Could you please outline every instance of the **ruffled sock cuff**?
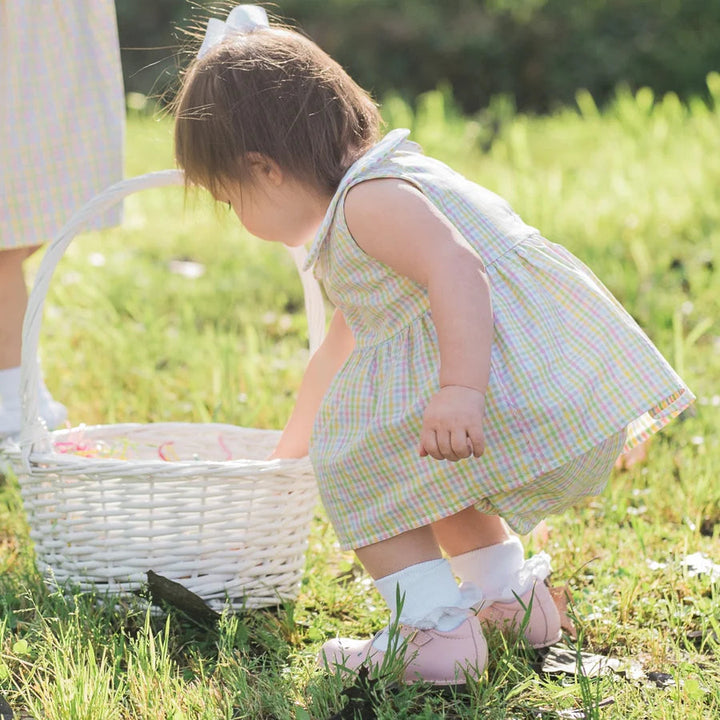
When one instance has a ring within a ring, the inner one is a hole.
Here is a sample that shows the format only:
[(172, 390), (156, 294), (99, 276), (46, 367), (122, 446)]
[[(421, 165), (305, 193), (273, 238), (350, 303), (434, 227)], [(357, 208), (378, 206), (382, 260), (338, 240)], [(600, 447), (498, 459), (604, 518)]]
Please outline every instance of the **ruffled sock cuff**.
[(450, 559), (452, 569), (462, 582), (461, 589), (464, 603), (476, 598), (475, 606), (481, 602), (490, 603), (497, 601), (511, 601), (518, 595), (524, 594), (538, 581), (543, 582), (551, 572), (550, 558), (546, 553), (542, 552), (525, 561), (523, 548), (519, 538), (513, 537), (501, 543), (477, 549)]

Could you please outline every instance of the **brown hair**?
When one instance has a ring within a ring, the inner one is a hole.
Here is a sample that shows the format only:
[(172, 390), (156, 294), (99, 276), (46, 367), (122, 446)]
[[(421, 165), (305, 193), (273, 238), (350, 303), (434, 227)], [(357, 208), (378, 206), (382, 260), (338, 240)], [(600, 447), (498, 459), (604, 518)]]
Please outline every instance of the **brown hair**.
[(314, 43), (296, 32), (282, 28), (259, 29), (224, 40), (190, 65), (175, 103), (175, 151), (178, 164), (185, 171), (187, 183), (201, 185), (215, 194), (225, 180), (252, 182), (252, 167), (247, 154), (253, 152), (264, 154), (295, 178), (310, 183), (323, 192), (334, 192), (348, 167), (378, 139), (380, 120), (378, 109), (367, 93), (356, 84), (341, 67)]

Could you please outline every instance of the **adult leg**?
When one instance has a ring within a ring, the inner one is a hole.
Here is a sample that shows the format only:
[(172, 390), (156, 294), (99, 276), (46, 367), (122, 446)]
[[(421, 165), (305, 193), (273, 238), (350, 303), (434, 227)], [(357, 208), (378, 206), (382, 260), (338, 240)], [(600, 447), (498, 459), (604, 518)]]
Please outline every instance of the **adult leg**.
[(20, 361), (22, 325), (27, 305), (28, 296), (23, 271), (23, 263), (38, 247), (29, 248), (14, 248), (0, 251), (0, 370), (14, 368), (20, 365)]
[[(39, 246), (24, 248), (15, 248), (0, 251), (0, 437), (16, 435), (20, 431), (21, 419), (20, 377), (22, 326), (27, 305), (28, 297), (23, 268), (23, 263)], [(39, 413), (50, 429), (59, 426), (68, 415), (64, 406), (54, 400), (40, 377), (38, 387), (38, 399)]]

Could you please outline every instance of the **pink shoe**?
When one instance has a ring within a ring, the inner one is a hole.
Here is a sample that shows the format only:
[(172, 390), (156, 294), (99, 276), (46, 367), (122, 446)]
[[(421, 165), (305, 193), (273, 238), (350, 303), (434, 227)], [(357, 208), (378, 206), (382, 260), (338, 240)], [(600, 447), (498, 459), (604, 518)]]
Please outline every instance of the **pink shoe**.
[[(487, 663), (487, 645), (479, 621), (472, 613), (454, 630), (443, 632), (436, 629), (421, 629), (400, 625), (398, 631), (402, 641), (406, 642), (404, 676), (404, 682), (411, 683), (420, 681), (438, 685), (466, 684), (466, 675), (476, 679), (483, 673)], [(318, 666), (331, 671), (355, 672), (362, 666), (372, 669), (381, 667), (386, 653), (372, 646), (372, 639), (363, 641), (339, 638), (325, 642), (318, 656)]]
[[(562, 635), (561, 620), (557, 607), (546, 585), (538, 581), (535, 585), (518, 599), (506, 602), (495, 602), (486, 607), (479, 605), (474, 608), (478, 613), (478, 617), (482, 624), (490, 628), (498, 628), (504, 633), (516, 634), (522, 630), (529, 644), (536, 649), (546, 647), (559, 641)], [(528, 607), (529, 613), (527, 624), (523, 626)]]

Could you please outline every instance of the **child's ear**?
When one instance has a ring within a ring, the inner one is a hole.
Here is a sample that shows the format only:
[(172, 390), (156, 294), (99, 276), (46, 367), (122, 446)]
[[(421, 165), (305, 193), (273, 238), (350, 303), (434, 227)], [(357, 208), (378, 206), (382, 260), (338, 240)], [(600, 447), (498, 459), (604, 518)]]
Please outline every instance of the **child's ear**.
[(284, 176), (282, 169), (273, 159), (262, 153), (256, 152), (248, 152), (247, 158), (254, 172), (264, 177), (274, 185), (281, 185)]

